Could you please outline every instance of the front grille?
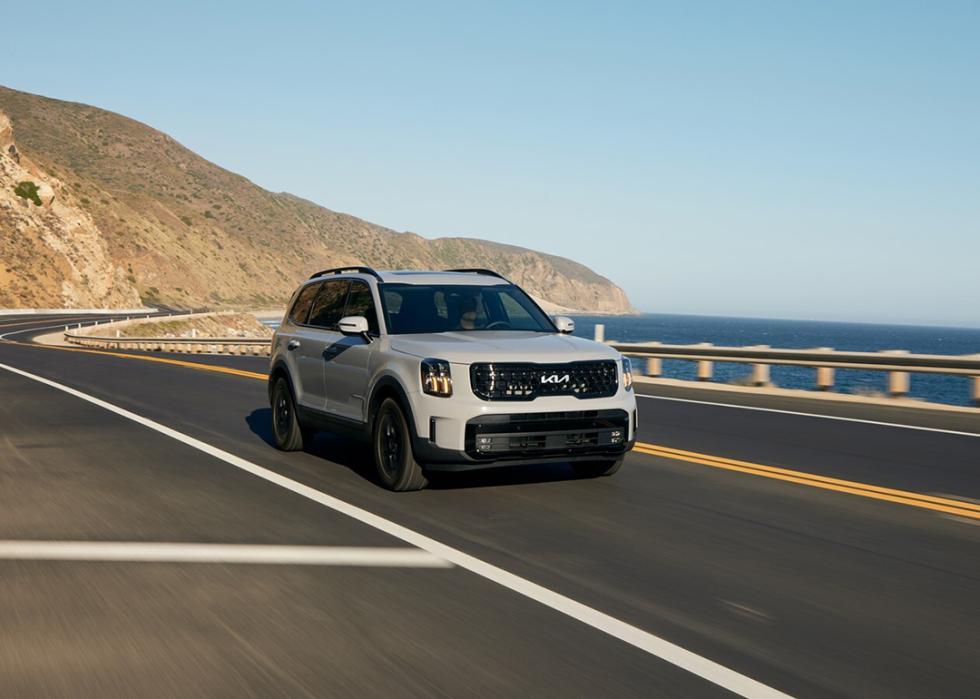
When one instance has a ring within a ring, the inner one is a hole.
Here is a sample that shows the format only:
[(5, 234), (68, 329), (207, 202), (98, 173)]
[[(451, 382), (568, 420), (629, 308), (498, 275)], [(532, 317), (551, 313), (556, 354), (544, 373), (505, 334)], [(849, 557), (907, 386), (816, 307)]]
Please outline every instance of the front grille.
[(574, 362), (563, 364), (543, 364), (485, 363), (472, 365), (470, 373), (471, 383), (475, 395), (484, 400), (507, 401), (529, 401), (541, 396), (568, 395), (584, 399), (614, 396), (618, 388), (617, 364), (613, 360)]
[(466, 451), (474, 459), (500, 459), (530, 457), (576, 456), (586, 454), (603, 455), (623, 453), (628, 435), (629, 416), (625, 411), (617, 410), (573, 411), (557, 413), (490, 415), (472, 419), (466, 425)]

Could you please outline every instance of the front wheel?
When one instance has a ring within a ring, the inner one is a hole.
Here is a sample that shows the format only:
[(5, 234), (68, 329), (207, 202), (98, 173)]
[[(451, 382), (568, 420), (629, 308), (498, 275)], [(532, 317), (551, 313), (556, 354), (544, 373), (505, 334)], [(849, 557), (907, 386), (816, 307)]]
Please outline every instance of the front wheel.
[(421, 467), (415, 459), (412, 451), (410, 430), (403, 411), (397, 401), (388, 397), (382, 403), (377, 411), (373, 426), (372, 443), (375, 464), (379, 481), (384, 487), (394, 491), (406, 491), (422, 489), (429, 483)]
[(573, 468), (578, 475), (583, 477), (591, 478), (614, 475), (620, 468), (625, 460), (624, 456), (614, 460), (579, 462), (573, 464)]
[(288, 379), (281, 377), (274, 383), (271, 401), (274, 440), (278, 449), (285, 451), (299, 451), (312, 441), (313, 433), (300, 424), (296, 408), (295, 400)]

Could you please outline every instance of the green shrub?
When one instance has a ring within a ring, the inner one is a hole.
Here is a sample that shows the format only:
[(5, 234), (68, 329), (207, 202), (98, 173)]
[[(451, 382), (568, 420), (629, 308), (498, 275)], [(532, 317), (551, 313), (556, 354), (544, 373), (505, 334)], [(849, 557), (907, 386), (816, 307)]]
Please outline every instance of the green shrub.
[(33, 181), (23, 181), (14, 186), (14, 193), (19, 197), (31, 201), (37, 206), (43, 205), (38, 194), (39, 188)]

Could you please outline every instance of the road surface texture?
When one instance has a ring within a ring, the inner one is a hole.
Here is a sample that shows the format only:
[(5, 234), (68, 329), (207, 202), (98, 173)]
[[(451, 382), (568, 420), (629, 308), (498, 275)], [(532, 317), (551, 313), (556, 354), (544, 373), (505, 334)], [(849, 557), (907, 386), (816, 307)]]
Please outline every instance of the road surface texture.
[(280, 453), (272, 447), (263, 358), (152, 355), (201, 367), (128, 356), (33, 346), (29, 338), (62, 319), (0, 316), (0, 696), (626, 696), (973, 697), (980, 677), (980, 417), (835, 404), (820, 407), (829, 418), (784, 398), (737, 398), (752, 407), (723, 405), (734, 398), (702, 391), (640, 386), (640, 445), (616, 476), (578, 480), (564, 464), (441, 476), (425, 492), (392, 494), (372, 483), (367, 449), (323, 433), (307, 453)]

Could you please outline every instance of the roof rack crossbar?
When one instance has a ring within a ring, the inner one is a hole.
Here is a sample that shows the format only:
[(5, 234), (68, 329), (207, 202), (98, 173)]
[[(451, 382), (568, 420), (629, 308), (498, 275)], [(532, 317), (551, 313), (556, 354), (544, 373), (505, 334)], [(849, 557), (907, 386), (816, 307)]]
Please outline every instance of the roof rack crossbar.
[(506, 278), (501, 274), (493, 270), (485, 268), (457, 268), (445, 270), (446, 272), (469, 273), (479, 274), (492, 276), (506, 280)]
[(342, 267), (329, 269), (320, 271), (310, 276), (309, 279), (314, 279), (331, 274), (335, 274), (350, 273), (350, 272), (367, 274), (372, 276), (381, 281), (383, 281), (379, 273), (374, 270), (373, 268), (365, 266), (349, 266), (347, 267)]

